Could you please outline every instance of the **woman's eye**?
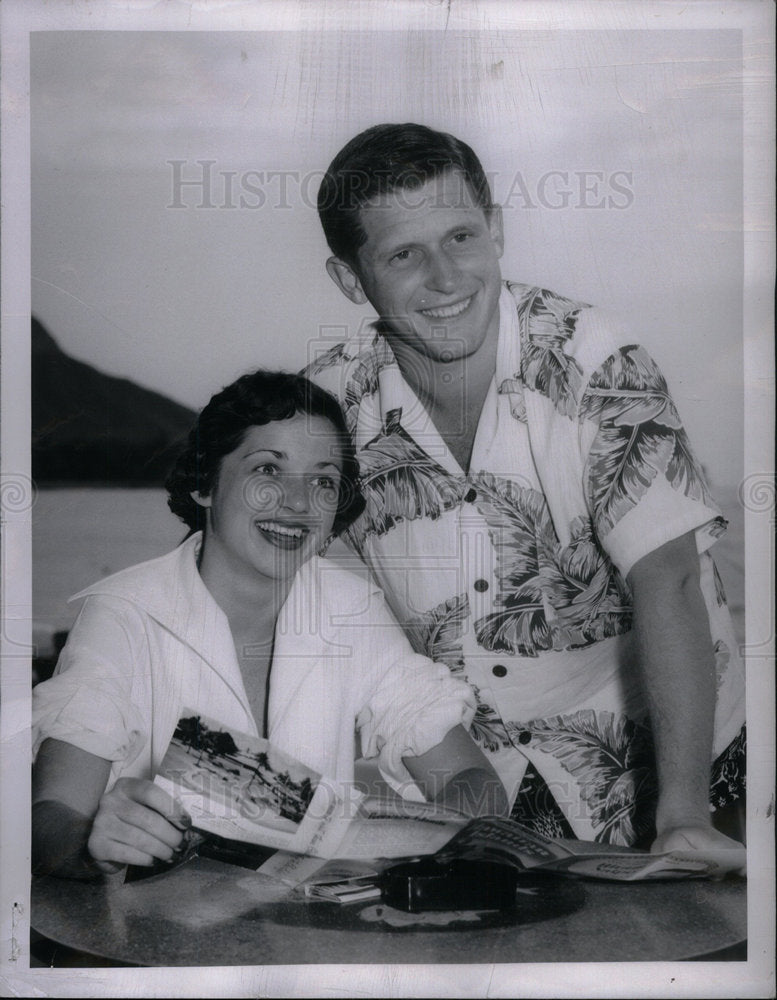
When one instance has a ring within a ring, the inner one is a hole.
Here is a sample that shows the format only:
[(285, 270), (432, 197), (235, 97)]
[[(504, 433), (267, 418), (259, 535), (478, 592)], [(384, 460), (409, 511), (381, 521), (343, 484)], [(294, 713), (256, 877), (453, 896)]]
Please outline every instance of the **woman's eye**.
[(278, 467), (272, 463), (263, 463), (255, 468), (253, 471), (259, 473), (266, 475), (276, 475), (279, 471)]
[(337, 482), (332, 476), (319, 476), (314, 479), (314, 485), (321, 488), (329, 490), (335, 490), (337, 487)]

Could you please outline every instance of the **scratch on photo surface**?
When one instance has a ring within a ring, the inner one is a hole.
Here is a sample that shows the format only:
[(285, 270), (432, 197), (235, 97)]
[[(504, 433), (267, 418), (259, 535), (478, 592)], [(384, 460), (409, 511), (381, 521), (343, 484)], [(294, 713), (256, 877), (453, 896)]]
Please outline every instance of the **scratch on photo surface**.
[(495, 966), (492, 964), (490, 973), (487, 987), (485, 993), (485, 997), (491, 997), (491, 987), (495, 971)]
[(23, 916), (24, 911), (22, 905), (17, 902), (13, 902), (12, 907), (10, 950), (9, 960), (14, 963), (18, 960), (20, 953), (20, 947), (17, 938), (17, 928)]
[(113, 328), (126, 337), (130, 337), (131, 334), (120, 326), (111, 318), (92, 304), (82, 299), (65, 288), (53, 282), (32, 276), (31, 280), (47, 286), (56, 290), (67, 296), (87, 309), (95, 313), (111, 325)]

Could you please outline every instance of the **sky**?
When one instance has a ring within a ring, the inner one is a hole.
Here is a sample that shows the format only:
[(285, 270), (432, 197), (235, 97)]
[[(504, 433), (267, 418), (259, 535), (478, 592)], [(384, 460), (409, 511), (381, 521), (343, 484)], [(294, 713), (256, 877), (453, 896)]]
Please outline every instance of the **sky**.
[(735, 483), (741, 478), (743, 427), (742, 320), (742, 137), (740, 36), (735, 30), (473, 31), (39, 31), (31, 36), (32, 310), (67, 352), (111, 374), (125, 376), (195, 408), (243, 371), (260, 366), (294, 369), (371, 318), (371, 310), (348, 303), (324, 271), (327, 249), (314, 206), (320, 175), (342, 144), (363, 128), (380, 121), (415, 120), (456, 134), (477, 150), (504, 210), (506, 242), (502, 274), (615, 310), (627, 322), (631, 340), (646, 344), (664, 371), (698, 452), (714, 482)]

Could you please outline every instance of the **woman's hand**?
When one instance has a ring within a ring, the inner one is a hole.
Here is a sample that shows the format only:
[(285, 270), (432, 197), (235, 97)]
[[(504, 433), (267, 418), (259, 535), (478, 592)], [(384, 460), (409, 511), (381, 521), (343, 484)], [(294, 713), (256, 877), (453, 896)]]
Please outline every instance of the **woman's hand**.
[(191, 819), (177, 802), (161, 788), (149, 780), (137, 778), (120, 778), (110, 791), (102, 795), (87, 844), (88, 851), (99, 869), (110, 873), (127, 864), (150, 866), (157, 860), (170, 861), (182, 841), (184, 831), (191, 826)]
[(509, 812), (508, 800), (503, 786), (492, 766), (464, 728), (459, 725), (449, 732), (441, 742), (419, 757), (403, 757), (403, 763), (428, 800), (474, 817), (483, 816), (507, 816)]

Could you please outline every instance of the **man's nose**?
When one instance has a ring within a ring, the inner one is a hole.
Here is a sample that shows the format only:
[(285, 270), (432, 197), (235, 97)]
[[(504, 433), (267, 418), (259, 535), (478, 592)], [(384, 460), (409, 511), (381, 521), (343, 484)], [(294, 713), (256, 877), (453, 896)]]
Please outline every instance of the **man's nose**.
[(450, 292), (455, 290), (459, 281), (460, 273), (458, 266), (447, 253), (441, 251), (430, 258), (427, 279), (427, 286), (437, 291)]

